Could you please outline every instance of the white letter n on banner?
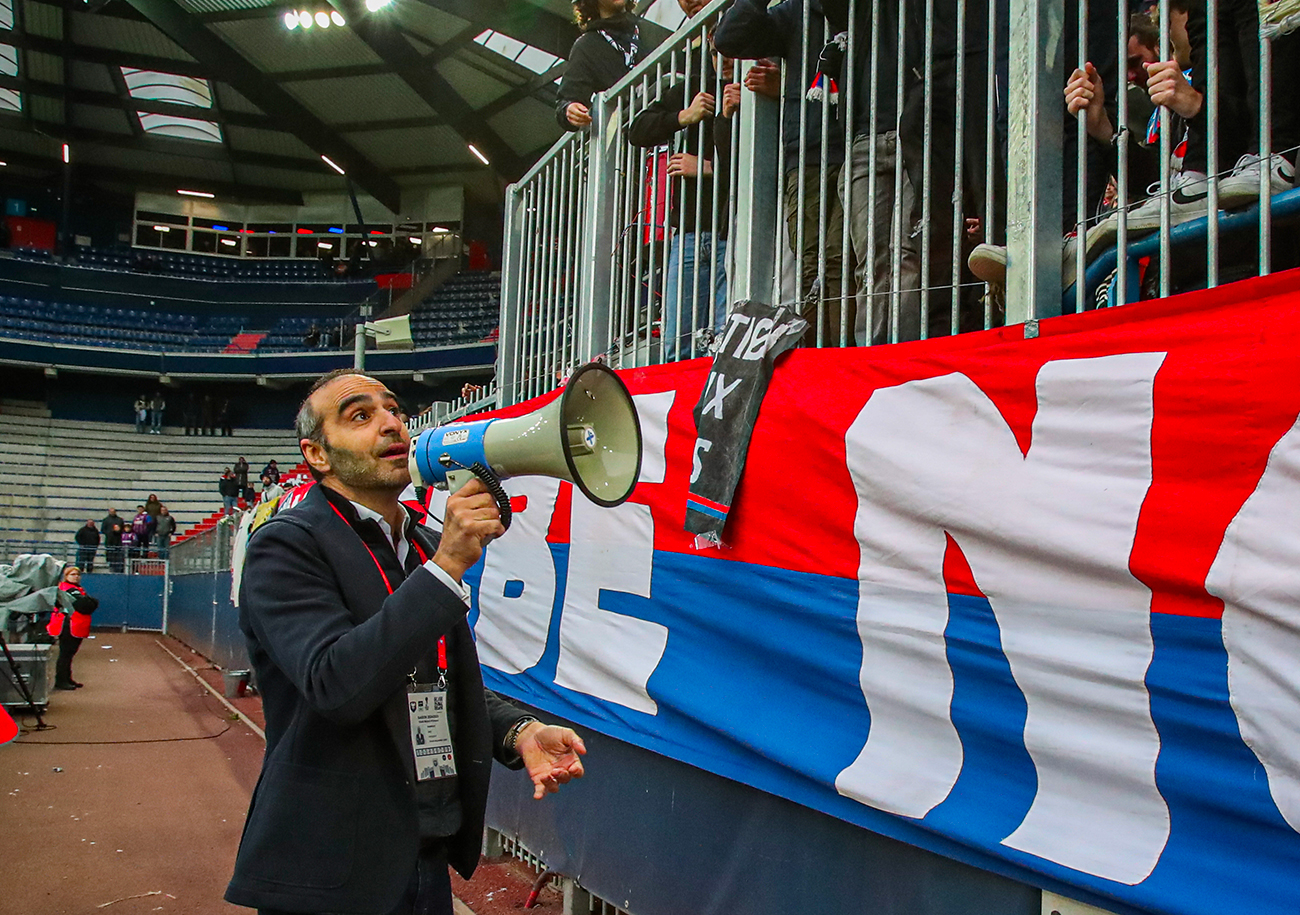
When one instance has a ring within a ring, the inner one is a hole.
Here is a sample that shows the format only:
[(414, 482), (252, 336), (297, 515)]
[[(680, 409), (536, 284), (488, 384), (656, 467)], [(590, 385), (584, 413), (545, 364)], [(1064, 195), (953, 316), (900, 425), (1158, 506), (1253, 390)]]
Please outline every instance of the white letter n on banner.
[(1002, 844), (1083, 872), (1127, 884), (1141, 882), (1153, 869), (1169, 836), (1169, 813), (1154, 781), (1159, 744), (1144, 680), (1152, 655), (1149, 590), (1128, 571), (1140, 508), (1151, 482), (1152, 388), (1165, 354), (1145, 353), (1050, 362), (1038, 373), (1031, 447), (1024, 454), (998, 409), (970, 379), (958, 373), (875, 391), (847, 433), (847, 460), (859, 500), (854, 532), (860, 544), (858, 630), (864, 647), (860, 681), (872, 721), (862, 753), (835, 780), (839, 793), (891, 813), (920, 819), (947, 798), (962, 770), (963, 748), (950, 716), (953, 688), (944, 635), (949, 613), (942, 568), (948, 532), (960, 546), (997, 619), (1006, 660), (1028, 706), (1023, 740), (1037, 773), (1037, 794), (1022, 823)]

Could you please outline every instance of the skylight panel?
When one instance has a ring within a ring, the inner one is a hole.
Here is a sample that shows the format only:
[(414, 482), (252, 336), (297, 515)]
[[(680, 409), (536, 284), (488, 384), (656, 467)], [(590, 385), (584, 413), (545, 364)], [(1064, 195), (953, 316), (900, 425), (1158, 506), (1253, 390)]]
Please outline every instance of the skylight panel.
[(213, 108), (211, 88), (207, 80), (162, 72), (123, 67), (121, 71), (131, 97), (152, 101), (159, 101), (201, 108)]
[(219, 125), (211, 121), (144, 112), (137, 112), (144, 130), (151, 135), (218, 143), (222, 143), (222, 133)]
[[(19, 71), (17, 49), (9, 45), (0, 44), (0, 74), (7, 76), (17, 76)], [(22, 111), (21, 93), (16, 90), (5, 88), (0, 88), (0, 111), (18, 112)]]
[(538, 48), (493, 30), (486, 30), (476, 37), (474, 41), (492, 51), (538, 74), (544, 73), (561, 60), (559, 58)]

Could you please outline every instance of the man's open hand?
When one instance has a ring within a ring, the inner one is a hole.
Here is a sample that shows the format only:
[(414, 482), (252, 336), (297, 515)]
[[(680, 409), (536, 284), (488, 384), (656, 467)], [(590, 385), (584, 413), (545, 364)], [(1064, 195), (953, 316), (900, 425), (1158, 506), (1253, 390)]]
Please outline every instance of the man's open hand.
[(584, 768), (580, 758), (586, 751), (583, 741), (572, 729), (532, 722), (525, 727), (517, 739), (516, 748), (534, 785), (534, 799), (541, 799), (545, 794), (558, 792), (559, 786), (584, 775)]

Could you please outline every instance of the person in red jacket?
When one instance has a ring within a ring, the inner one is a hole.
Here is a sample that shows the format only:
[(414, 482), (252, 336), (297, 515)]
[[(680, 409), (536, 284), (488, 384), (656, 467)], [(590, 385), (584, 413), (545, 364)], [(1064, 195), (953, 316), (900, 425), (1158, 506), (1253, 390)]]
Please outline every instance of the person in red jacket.
[(85, 685), (72, 679), (72, 661), (84, 638), (90, 634), (91, 615), (98, 606), (98, 600), (88, 595), (81, 585), (81, 569), (71, 564), (64, 569), (58, 590), (72, 594), (73, 608), (71, 613), (61, 610), (55, 610), (46, 631), (58, 640), (59, 650), (56, 665), (55, 689), (72, 690)]

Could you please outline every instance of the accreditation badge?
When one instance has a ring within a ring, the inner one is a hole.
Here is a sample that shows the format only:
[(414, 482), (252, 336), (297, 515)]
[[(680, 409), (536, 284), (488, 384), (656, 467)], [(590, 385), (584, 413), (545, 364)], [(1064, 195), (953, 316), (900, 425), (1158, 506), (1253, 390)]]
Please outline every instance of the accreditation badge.
[(412, 684), (408, 686), (407, 700), (412, 746), (414, 756), (417, 780), (424, 781), (455, 776), (456, 770), (449, 726), (447, 703), (447, 691), (432, 684)]

